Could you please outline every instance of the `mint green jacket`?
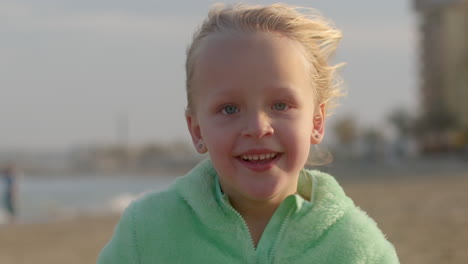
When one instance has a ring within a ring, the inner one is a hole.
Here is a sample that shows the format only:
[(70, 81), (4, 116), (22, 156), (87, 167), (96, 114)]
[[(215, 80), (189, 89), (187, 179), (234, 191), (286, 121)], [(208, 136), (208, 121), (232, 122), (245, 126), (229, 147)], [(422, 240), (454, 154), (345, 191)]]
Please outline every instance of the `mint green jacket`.
[(141, 264), (158, 263), (253, 263), (313, 263), (362, 264), (366, 263), (391, 264), (399, 263), (394, 247), (389, 243), (373, 221), (348, 198), (332, 176), (318, 171), (302, 170), (299, 180), (298, 194), (287, 197), (277, 209), (264, 231), (258, 245), (254, 247), (248, 228), (242, 217), (229, 203), (227, 197), (222, 194), (218, 181), (217, 174), (209, 160), (205, 160), (185, 176), (178, 179), (167, 191), (149, 194), (133, 203), (125, 210), (112, 238), (101, 252), (98, 259), (99, 264), (137, 263)]

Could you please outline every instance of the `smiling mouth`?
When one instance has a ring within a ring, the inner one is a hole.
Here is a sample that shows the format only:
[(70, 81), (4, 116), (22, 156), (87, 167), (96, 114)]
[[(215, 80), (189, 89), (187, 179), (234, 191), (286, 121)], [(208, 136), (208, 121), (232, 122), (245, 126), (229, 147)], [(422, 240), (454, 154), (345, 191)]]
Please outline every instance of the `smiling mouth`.
[(267, 153), (269, 154), (253, 155), (243, 155), (239, 157), (244, 161), (250, 162), (269, 161), (274, 159), (279, 156), (279, 153)]

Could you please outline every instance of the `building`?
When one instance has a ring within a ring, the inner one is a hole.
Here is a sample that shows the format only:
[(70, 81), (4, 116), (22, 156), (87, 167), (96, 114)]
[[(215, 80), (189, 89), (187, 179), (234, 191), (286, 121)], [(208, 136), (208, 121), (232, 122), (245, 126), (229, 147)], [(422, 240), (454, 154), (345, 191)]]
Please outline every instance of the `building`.
[(425, 123), (422, 135), (425, 145), (438, 145), (444, 148), (465, 148), (468, 144), (468, 0), (414, 0), (414, 6), (419, 16), (420, 32), (421, 88), (421, 99), (422, 113)]

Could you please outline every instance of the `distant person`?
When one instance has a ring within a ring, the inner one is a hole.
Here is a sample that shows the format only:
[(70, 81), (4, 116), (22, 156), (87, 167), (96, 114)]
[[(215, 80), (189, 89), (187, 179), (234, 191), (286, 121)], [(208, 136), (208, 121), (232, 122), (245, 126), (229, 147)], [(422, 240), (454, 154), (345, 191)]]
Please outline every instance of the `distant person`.
[(188, 105), (186, 111), (186, 121), (195, 147), (200, 154), (208, 153), (210, 158), (202, 162), (184, 177), (180, 178), (166, 191), (150, 194), (132, 203), (123, 214), (112, 238), (102, 251), (98, 260), (98, 264), (139, 263), (291, 263), (394, 264), (399, 262), (394, 248), (371, 219), (352, 202), (332, 176), (318, 171), (305, 169), (311, 145), (319, 144), (324, 136), (325, 119), (332, 102), (341, 92), (335, 81), (335, 66), (329, 64), (329, 60), (341, 36), (340, 32), (318, 15), (308, 16), (285, 4), (276, 4), (267, 6), (234, 5), (213, 7), (194, 38), (188, 50), (186, 64)]
[(16, 194), (17, 190), (16, 181), (17, 173), (15, 165), (11, 164), (6, 166), (2, 173), (3, 182), (4, 184), (4, 189), (3, 204), (6, 211), (8, 215), (10, 222), (16, 222)]

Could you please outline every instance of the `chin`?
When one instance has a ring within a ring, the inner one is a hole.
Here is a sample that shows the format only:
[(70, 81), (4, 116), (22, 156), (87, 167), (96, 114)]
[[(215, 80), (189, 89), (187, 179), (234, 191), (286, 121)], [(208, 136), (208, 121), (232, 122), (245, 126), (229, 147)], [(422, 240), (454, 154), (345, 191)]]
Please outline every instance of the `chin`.
[(279, 184), (281, 183), (275, 182), (277, 183), (269, 183), (257, 184), (249, 187), (246, 191), (247, 196), (251, 199), (255, 201), (260, 201), (264, 202), (278, 199), (278, 198), (282, 200), (289, 195), (295, 192), (295, 190), (290, 193), (287, 190), (284, 185)]

